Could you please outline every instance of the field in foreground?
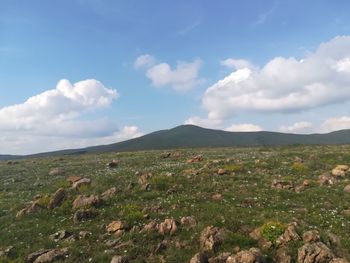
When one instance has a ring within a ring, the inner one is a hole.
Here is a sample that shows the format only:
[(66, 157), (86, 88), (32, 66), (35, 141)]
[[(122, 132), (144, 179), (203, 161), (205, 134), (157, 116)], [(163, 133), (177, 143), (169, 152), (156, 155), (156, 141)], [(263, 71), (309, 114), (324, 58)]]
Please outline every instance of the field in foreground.
[[(227, 148), (163, 151), (134, 152), (81, 155), (31, 159), (10, 162), (0, 161), (0, 262), (110, 262), (114, 255), (126, 256), (130, 262), (190, 262), (207, 262), (206, 257), (212, 262), (249, 262), (247, 258), (260, 262), (344, 262), (350, 258), (350, 172), (348, 167), (337, 165), (350, 165), (350, 146), (295, 146), (276, 148)], [(57, 249), (40, 251), (37, 255), (27, 256), (41, 249)], [(124, 262), (121, 257), (113, 262)], [(335, 261), (334, 258), (343, 258), (342, 261)]]

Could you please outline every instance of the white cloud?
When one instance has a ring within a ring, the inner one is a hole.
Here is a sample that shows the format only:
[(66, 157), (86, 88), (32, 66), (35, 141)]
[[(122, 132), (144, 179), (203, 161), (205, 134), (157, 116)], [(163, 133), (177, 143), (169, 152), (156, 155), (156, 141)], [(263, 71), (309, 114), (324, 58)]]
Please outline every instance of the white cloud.
[(134, 65), (135, 69), (142, 68), (146, 69), (146, 77), (150, 79), (153, 86), (158, 88), (165, 87), (170, 87), (178, 91), (186, 91), (191, 89), (200, 84), (202, 81), (198, 76), (199, 71), (203, 62), (199, 59), (197, 59), (192, 62), (178, 62), (175, 68), (173, 68), (167, 63), (161, 63), (155, 64), (156, 59), (152, 56), (147, 54), (139, 57), (135, 60)]
[(344, 116), (340, 117), (336, 117), (325, 120), (321, 125), (320, 130), (323, 132), (330, 132), (345, 129), (350, 129), (350, 116)]
[(189, 124), (198, 126), (208, 128), (219, 129), (220, 126), (222, 122), (221, 120), (210, 119), (202, 118), (195, 116), (193, 117), (191, 117), (184, 122), (184, 124)]
[(249, 132), (258, 131), (262, 131), (262, 128), (259, 126), (254, 124), (244, 123), (242, 124), (234, 124), (230, 126), (225, 129), (226, 131), (239, 132)]
[[(119, 130), (117, 123), (113, 120), (107, 118), (97, 119), (87, 119), (87, 114), (97, 109), (105, 108), (111, 105), (113, 101), (119, 96), (117, 91), (111, 88), (107, 88), (100, 82), (93, 79), (89, 79), (72, 84), (67, 80), (63, 80), (59, 81), (55, 89), (49, 90), (29, 98), (23, 103), (0, 108), (0, 137), (1, 153), (23, 154), (36, 152), (56, 150), (64, 148), (71, 148), (82, 147), (94, 144), (105, 143), (110, 143), (138, 136), (141, 134), (135, 126), (127, 126)], [(85, 113), (86, 117), (82, 118)]]
[(286, 126), (284, 125), (280, 127), (280, 131), (288, 133), (303, 133), (310, 132), (313, 127), (313, 125), (311, 122), (303, 121), (299, 121), (301, 122), (297, 122), (289, 126)]
[(135, 60), (134, 64), (134, 68), (136, 69), (147, 68), (152, 66), (156, 63), (156, 59), (152, 56), (148, 54), (145, 54), (140, 56)]
[(340, 36), (320, 45), (315, 52), (310, 54), (301, 60), (291, 57), (289, 58), (277, 57), (270, 61), (260, 69), (245, 68), (237, 70), (208, 88), (203, 96), (202, 101), (204, 108), (207, 108), (209, 119), (226, 119), (230, 118), (240, 111), (265, 112), (296, 112), (315, 108), (326, 105), (342, 103), (350, 100), (350, 74), (347, 73), (350, 68), (350, 36)]
[(229, 59), (223, 60), (220, 63), (220, 64), (228, 68), (237, 70), (239, 69), (246, 68), (250, 68), (252, 69), (256, 67), (252, 64), (252, 63), (247, 60), (241, 59), (227, 58)]

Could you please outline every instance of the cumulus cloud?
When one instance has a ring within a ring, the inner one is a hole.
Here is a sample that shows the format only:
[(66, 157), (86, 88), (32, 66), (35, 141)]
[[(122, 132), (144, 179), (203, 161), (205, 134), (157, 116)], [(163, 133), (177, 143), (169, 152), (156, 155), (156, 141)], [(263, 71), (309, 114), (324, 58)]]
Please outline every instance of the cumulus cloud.
[(247, 68), (256, 68), (252, 63), (247, 60), (241, 59), (227, 58), (229, 59), (223, 60), (220, 63), (220, 64), (228, 68), (238, 70), (238, 69)]
[(134, 64), (134, 68), (137, 69), (145, 68), (150, 67), (151, 67), (156, 63), (156, 59), (152, 56), (148, 54), (145, 54), (140, 56), (135, 60)]
[(284, 125), (280, 127), (280, 131), (288, 133), (303, 133), (310, 132), (313, 127), (313, 125), (311, 122), (305, 121), (301, 121), (299, 122), (295, 122), (294, 124), (287, 126)]
[(155, 63), (155, 59), (149, 55), (142, 55), (136, 59), (134, 64), (135, 68), (146, 68), (146, 77), (150, 79), (153, 86), (158, 88), (165, 87), (170, 87), (178, 91), (185, 91), (189, 90), (193, 88), (202, 82), (198, 75), (202, 62), (200, 59), (197, 59), (192, 62), (178, 62), (175, 68), (173, 68), (167, 63), (159, 63), (154, 65), (148, 62), (150, 60)]
[(244, 123), (242, 124), (233, 124), (225, 129), (226, 131), (239, 132), (249, 132), (258, 131), (262, 131), (262, 128), (259, 126), (254, 124)]
[(93, 119), (81, 118), (88, 113), (110, 106), (114, 100), (118, 98), (119, 94), (115, 89), (107, 88), (99, 81), (92, 79), (81, 81), (73, 84), (64, 79), (59, 81), (55, 88), (44, 92), (29, 98), (23, 103), (0, 108), (0, 121), (1, 153), (6, 153), (21, 154), (66, 148), (70, 148), (87, 146), (99, 142), (114, 142), (140, 135), (141, 134), (136, 127), (125, 127), (120, 131), (117, 124), (114, 120), (106, 118), (98, 119)]
[(321, 44), (315, 51), (302, 59), (278, 57), (274, 58), (261, 68), (241, 68), (233, 72), (207, 89), (202, 99), (203, 106), (207, 109), (209, 119), (227, 119), (233, 116), (240, 111), (263, 112), (299, 112), (304, 110), (311, 109), (326, 105), (342, 103), (350, 100), (350, 36), (339, 36), (327, 42)]
[(330, 132), (345, 129), (350, 129), (350, 116), (342, 116), (340, 117), (336, 117), (328, 119), (323, 122), (320, 127), (322, 132)]

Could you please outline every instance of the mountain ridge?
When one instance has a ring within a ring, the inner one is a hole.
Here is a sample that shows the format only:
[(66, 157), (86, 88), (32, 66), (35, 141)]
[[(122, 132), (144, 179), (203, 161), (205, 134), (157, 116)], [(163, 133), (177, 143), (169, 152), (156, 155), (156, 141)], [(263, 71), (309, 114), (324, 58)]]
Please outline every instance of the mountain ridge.
[(299, 144), (304, 145), (319, 145), (350, 144), (350, 129), (341, 130), (323, 134), (318, 133), (310, 134), (300, 134), (273, 132), (269, 131), (245, 132), (231, 132), (227, 131), (203, 128), (195, 125), (181, 125), (173, 128), (161, 130), (150, 133), (137, 138), (111, 144), (86, 147), (79, 149), (69, 149), (25, 155), (0, 155), (0, 160), (6, 160), (26, 158), (77, 154), (107, 152), (151, 150), (161, 150), (185, 148), (200, 148), (223, 147), (245, 147), (278, 146), (282, 146)]

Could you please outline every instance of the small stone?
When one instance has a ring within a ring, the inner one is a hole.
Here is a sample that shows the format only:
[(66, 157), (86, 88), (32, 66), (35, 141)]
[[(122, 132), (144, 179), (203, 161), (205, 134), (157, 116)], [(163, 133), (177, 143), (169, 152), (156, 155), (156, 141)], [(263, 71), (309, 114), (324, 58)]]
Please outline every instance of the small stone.
[(129, 261), (127, 257), (123, 256), (117, 256), (119, 255), (115, 256), (114, 256), (111, 261), (110, 263), (128, 263)]
[(101, 194), (101, 199), (105, 201), (115, 196), (117, 192), (117, 188), (116, 187), (112, 187)]
[(186, 226), (190, 228), (191, 228), (195, 227), (197, 223), (194, 217), (192, 216), (188, 216), (186, 217), (182, 217), (180, 221), (181, 223), (181, 225)]
[(219, 201), (223, 200), (223, 198), (222, 194), (216, 193), (218, 194), (215, 194), (211, 196), (212, 200)]
[(175, 220), (171, 219), (165, 219), (164, 222), (160, 223), (158, 226), (158, 232), (163, 235), (165, 235), (170, 234), (170, 235), (174, 234), (177, 230), (177, 224)]
[(223, 175), (227, 173), (228, 172), (224, 169), (220, 168), (219, 170), (218, 168), (217, 174), (219, 175)]
[(66, 178), (66, 181), (71, 182), (69, 183), (73, 184), (78, 181), (82, 179), (82, 177), (78, 176), (70, 176)]
[(208, 257), (203, 253), (199, 253), (195, 254), (190, 260), (190, 263), (208, 263)]
[(94, 211), (90, 209), (78, 209), (74, 214), (73, 219), (74, 223), (80, 223), (87, 220), (92, 219), (97, 216), (97, 212)]
[(187, 163), (195, 163), (203, 161), (203, 156), (202, 155), (198, 155), (194, 157), (188, 160), (187, 159)]
[(65, 171), (61, 168), (54, 168), (50, 170), (49, 175), (51, 176), (55, 176), (64, 175)]
[(112, 233), (114, 233), (120, 230), (125, 230), (129, 228), (129, 226), (124, 222), (119, 220), (117, 221), (113, 221), (108, 225), (106, 227), (107, 232)]
[(303, 233), (303, 241), (304, 243), (317, 242), (320, 240), (320, 236), (318, 231), (316, 230), (309, 230), (311, 231), (307, 231)]
[(338, 165), (333, 169), (332, 170), (332, 175), (336, 177), (344, 177), (347, 173), (349, 170), (349, 166), (347, 165)]
[(259, 249), (255, 248), (252, 248), (248, 250), (243, 250), (239, 252), (235, 255), (234, 256), (230, 256), (227, 260), (226, 263), (263, 263), (264, 261), (263, 257)]
[(343, 191), (346, 193), (350, 193), (350, 185), (347, 185), (345, 186)]
[(106, 165), (110, 168), (114, 168), (118, 167), (119, 163), (117, 160), (113, 160)]
[(78, 195), (76, 199), (74, 200), (73, 205), (73, 209), (84, 208), (98, 205), (100, 202), (100, 200), (98, 196), (92, 195), (88, 196), (84, 195)]
[(64, 230), (61, 230), (49, 236), (49, 240), (50, 239), (56, 242), (66, 239), (71, 236), (73, 235), (69, 232)]
[(80, 187), (85, 186), (90, 186), (91, 184), (91, 179), (87, 178), (83, 178), (79, 180), (74, 182), (72, 186), (73, 189), (78, 190)]
[(207, 226), (201, 233), (200, 238), (200, 246), (203, 251), (212, 251), (216, 252), (220, 245), (223, 243), (224, 239), (224, 231), (216, 227), (211, 226)]

